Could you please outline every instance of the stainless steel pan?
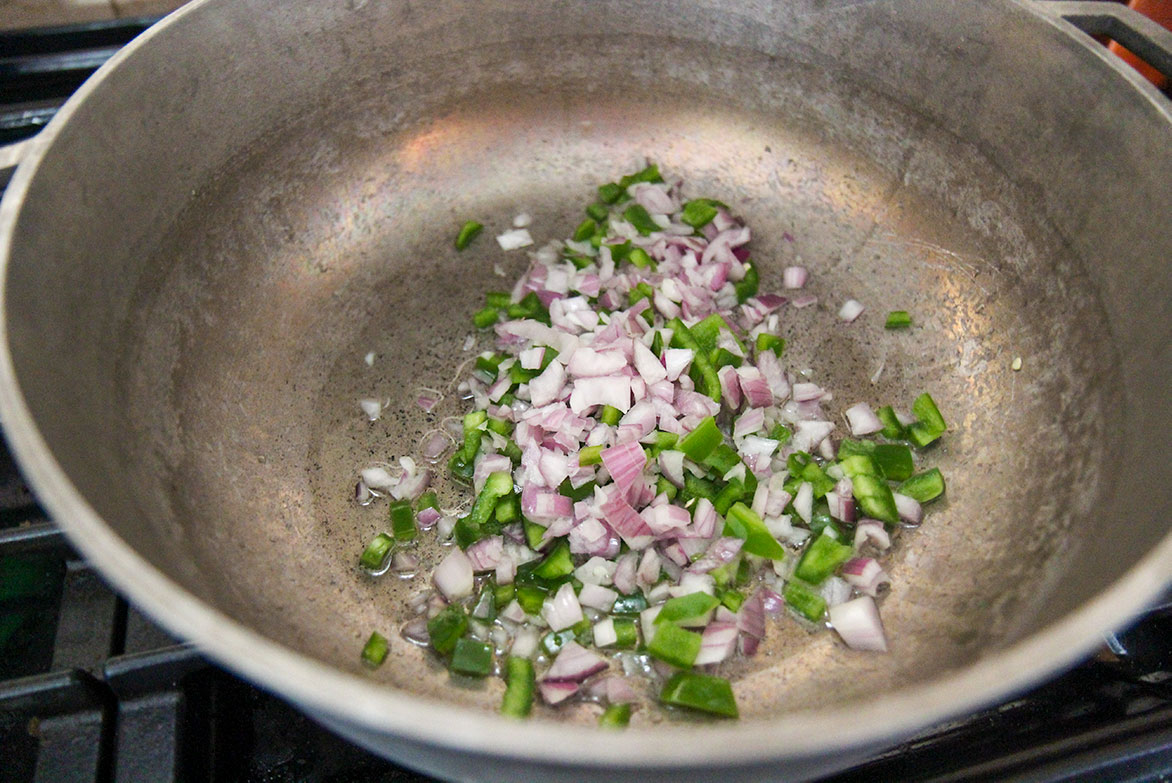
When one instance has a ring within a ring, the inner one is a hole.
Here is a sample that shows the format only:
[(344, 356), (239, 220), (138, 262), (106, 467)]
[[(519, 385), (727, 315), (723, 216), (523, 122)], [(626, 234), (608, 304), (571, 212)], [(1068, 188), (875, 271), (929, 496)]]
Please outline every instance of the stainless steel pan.
[[(376, 750), (437, 774), (466, 779), (690, 779), (799, 777), (839, 767), (932, 721), (998, 698), (1073, 661), (1152, 598), (1171, 576), (1169, 432), (1172, 337), (1172, 114), (1164, 98), (1069, 27), (1059, 11), (1088, 25), (1122, 17), (1080, 4), (892, 2), (481, 2), (197, 0), (120, 53), (34, 142), (0, 206), (0, 258), (4, 266), (0, 406), (7, 435), (39, 496), (80, 549), (134, 602), (217, 659)], [(411, 451), (431, 419), (411, 404), (416, 386), (447, 386), (479, 297), (525, 263), (483, 241), (459, 256), (449, 246), (456, 227), (473, 215), (497, 229), (519, 210), (531, 211), (538, 241), (565, 235), (595, 186), (648, 157), (735, 206), (750, 221), (766, 287), (799, 254), (815, 273), (818, 311), (789, 320), (790, 361), (840, 392), (835, 403), (904, 401), (929, 388), (954, 427), (933, 458), (950, 479), (948, 499), (920, 530), (904, 534), (883, 612), (893, 649), (886, 657), (847, 651), (831, 637), (775, 627), (764, 653), (735, 673), (744, 719), (735, 726), (656, 721), (644, 710), (625, 734), (598, 733), (586, 705), (516, 724), (494, 716), (500, 689), (455, 689), (428, 655), (396, 637), (390, 663), (370, 675), (356, 655), (372, 627), (395, 633), (410, 586), (364, 578), (354, 560), (383, 517), (349, 500), (357, 469)], [(1155, 59), (1169, 58), (1168, 34), (1141, 26), (1115, 29)], [(912, 310), (920, 327), (908, 334), (884, 333), (877, 318), (895, 307)], [(390, 414), (371, 426), (355, 405), (361, 396), (388, 397)], [(871, 311), (850, 328), (834, 322), (834, 310), (849, 295)]]

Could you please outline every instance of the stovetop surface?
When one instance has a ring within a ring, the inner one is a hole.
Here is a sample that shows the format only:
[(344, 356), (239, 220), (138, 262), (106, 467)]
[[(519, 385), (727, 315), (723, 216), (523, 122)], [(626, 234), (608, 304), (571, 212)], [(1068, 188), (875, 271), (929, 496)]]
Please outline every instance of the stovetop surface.
[[(386, 762), (331, 734), (282, 701), (220, 669), (159, 628), (113, 593), (44, 515), (5, 448), (0, 450), (0, 782), (35, 781), (279, 781), (427, 781), (426, 777)], [(1110, 638), (1099, 655), (1030, 692), (992, 708), (932, 728), (892, 750), (822, 782), (1008, 780), (1172, 782), (1172, 609), (1154, 610), (1129, 631)], [(34, 134), (91, 72), (154, 19), (132, 19), (63, 28), (0, 34), (0, 144)]]

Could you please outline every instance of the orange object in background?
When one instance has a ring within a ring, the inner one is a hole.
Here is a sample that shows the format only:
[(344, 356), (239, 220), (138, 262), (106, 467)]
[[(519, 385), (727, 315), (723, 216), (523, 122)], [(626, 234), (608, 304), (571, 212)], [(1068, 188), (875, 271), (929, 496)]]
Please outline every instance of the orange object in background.
[[(1168, 29), (1172, 31), (1172, 0), (1130, 0), (1129, 7), (1143, 14)], [(1169, 86), (1169, 80), (1117, 42), (1111, 41), (1108, 48), (1127, 62), (1158, 87), (1163, 90)]]

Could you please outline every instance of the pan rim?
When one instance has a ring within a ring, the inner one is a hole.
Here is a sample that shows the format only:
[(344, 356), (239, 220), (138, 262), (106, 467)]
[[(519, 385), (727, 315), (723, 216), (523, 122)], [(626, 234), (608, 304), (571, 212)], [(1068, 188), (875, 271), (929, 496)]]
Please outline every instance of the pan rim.
[[(101, 574), (172, 633), (191, 640), (214, 660), (305, 708), (353, 725), (436, 746), (462, 749), (499, 757), (603, 766), (671, 767), (762, 762), (888, 741), (944, 718), (983, 706), (1044, 678), (1079, 659), (1095, 647), (1100, 635), (1117, 627), (1158, 595), (1172, 576), (1172, 534), (1166, 534), (1150, 552), (1112, 585), (1055, 623), (964, 668), (865, 702), (832, 709), (788, 713), (778, 718), (729, 724), (671, 725), (617, 734), (552, 722), (534, 721), (523, 723), (386, 687), (371, 687), (370, 680), (337, 669), (266, 638), (196, 598), (155, 567), (110, 528), (74, 486), (37, 429), (18, 380), (9, 343), (6, 283), (14, 231), (22, 203), (44, 156), (76, 110), (110, 73), (179, 21), (201, 11), (216, 0), (196, 0), (148, 30), (122, 49), (73, 95), (49, 125), (34, 140), (0, 203), (0, 416), (12, 450), (34, 491), (74, 546), (97, 566)], [(1056, 22), (1020, 0), (1009, 0), (1052, 23)]]

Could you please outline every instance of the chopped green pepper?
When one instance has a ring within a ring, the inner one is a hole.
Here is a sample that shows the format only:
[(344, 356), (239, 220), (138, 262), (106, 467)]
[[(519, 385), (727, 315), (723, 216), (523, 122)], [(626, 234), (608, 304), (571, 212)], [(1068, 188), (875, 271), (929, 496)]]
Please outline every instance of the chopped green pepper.
[(578, 464), (582, 467), (599, 464), (601, 460), (602, 445), (596, 445), (594, 446), (586, 446), (579, 450), (578, 455)]
[(687, 668), (692, 666), (701, 648), (702, 638), (700, 633), (686, 630), (672, 623), (664, 623), (656, 626), (655, 632), (647, 645), (647, 652), (653, 657), (680, 668)]
[(893, 440), (898, 440), (906, 438), (906, 432), (905, 428), (899, 420), (892, 406), (883, 406), (876, 411), (878, 417), (884, 426), (882, 433), (884, 437)]
[(428, 508), (439, 509), (439, 505), (437, 495), (434, 491), (429, 490), (420, 496), (416, 504), (416, 511), (422, 511)]
[(457, 640), (461, 638), (467, 629), (468, 621), (462, 609), (457, 605), (450, 605), (442, 610), (429, 620), (427, 624), (431, 645), (436, 652), (442, 655), (446, 655), (454, 650)]
[(699, 463), (704, 461), (717, 447), (723, 443), (723, 436), (713, 417), (710, 416), (701, 421), (694, 429), (679, 441), (679, 447), (689, 459)]
[(937, 440), (947, 430), (947, 425), (931, 396), (926, 392), (917, 397), (913, 403), (913, 413), (918, 419), (907, 428), (909, 436), (913, 443), (922, 448)]
[(760, 517), (742, 502), (737, 502), (731, 506), (725, 521), (724, 534), (746, 540), (741, 551), (776, 560), (784, 559), (785, 551), (769, 531)]
[(370, 636), (363, 648), (361, 655), (363, 662), (372, 668), (376, 668), (382, 665), (386, 658), (389, 650), (388, 640), (376, 631), (370, 634)]
[(796, 577), (811, 584), (819, 584), (832, 574), (836, 569), (853, 555), (853, 547), (837, 542), (832, 536), (823, 533), (815, 538), (807, 547), (794, 571)]
[(738, 612), (745, 601), (746, 597), (743, 593), (733, 590), (726, 590), (721, 594), (720, 603), (734, 613)]
[(484, 677), (492, 672), (492, 648), (488, 643), (482, 642), (466, 637), (462, 637), (456, 642), (449, 665), (450, 670), (457, 673), (471, 676)]
[(896, 525), (899, 521), (899, 516), (890, 487), (885, 480), (874, 475), (858, 474), (852, 477), (853, 494), (860, 507), (865, 515), (882, 521), (890, 525)]
[(940, 496), (945, 490), (945, 484), (943, 476), (938, 468), (932, 468), (926, 471), (912, 476), (902, 483), (897, 490), (900, 494), (910, 497), (921, 503), (926, 503)]
[(704, 592), (696, 592), (671, 598), (664, 604), (654, 620), (654, 624), (669, 622), (684, 624), (704, 618), (721, 602), (716, 598)]
[(581, 242), (590, 239), (597, 229), (597, 224), (593, 219), (589, 218), (580, 223), (573, 233), (572, 238), (574, 241)]
[(509, 292), (497, 291), (491, 291), (486, 293), (485, 298), (486, 305), (498, 308), (507, 308), (511, 303), (511, 296)]
[(380, 571), (384, 566), (394, 544), (394, 539), (385, 533), (380, 533), (374, 537), (365, 549), (360, 557), (360, 565), (370, 571)]
[(625, 209), (623, 213), (624, 219), (629, 223), (642, 235), (646, 236), (653, 232), (661, 230), (660, 226), (653, 220), (647, 210), (641, 204), (632, 204)]
[(545, 599), (548, 595), (548, 591), (537, 585), (520, 585), (516, 587), (516, 599), (526, 614), (533, 615), (539, 615), (543, 606)]
[(897, 481), (902, 481), (910, 477), (914, 471), (914, 463), (911, 448), (901, 444), (876, 444), (873, 449), (872, 455), (875, 462), (885, 477), (890, 480)]
[(413, 510), (410, 500), (397, 500), (390, 503), (389, 514), (392, 532), (395, 540), (402, 542), (414, 540), (418, 534)]
[(465, 249), (482, 230), (484, 226), (480, 223), (475, 221), (467, 221), (461, 228), (458, 233), (455, 240), (455, 246), (458, 251)]
[(539, 564), (533, 571), (534, 575), (540, 578), (548, 580), (556, 580), (570, 575), (575, 570), (569, 546), (568, 539), (561, 538), (553, 549)]
[(786, 343), (784, 339), (775, 335), (762, 332), (757, 337), (755, 347), (758, 355), (767, 350), (772, 351), (776, 356), (780, 357), (784, 351)]
[(638, 644), (638, 633), (637, 626), (634, 620), (621, 618), (613, 618), (613, 624), (616, 636), (616, 640), (613, 646), (619, 649), (634, 649)]
[(631, 712), (631, 705), (628, 703), (610, 704), (599, 717), (598, 722), (599, 727), (614, 728), (621, 728), (626, 727), (629, 723)]
[(599, 186), (598, 191), (600, 200), (606, 204), (613, 204), (620, 200), (625, 194), (625, 187), (613, 182)]
[(786, 583), (783, 593), (783, 597), (787, 605), (812, 622), (820, 622), (826, 611), (826, 602), (821, 596), (810, 588), (797, 580), (791, 580)]
[(689, 201), (684, 205), (681, 219), (686, 224), (698, 229), (711, 222), (718, 213), (718, 207), (709, 199), (702, 198)]
[(896, 310), (888, 313), (885, 323), (885, 328), (891, 330), (908, 328), (911, 324), (911, 317), (907, 311), (900, 310)]
[(665, 704), (697, 710), (724, 717), (737, 718), (739, 714), (734, 695), (729, 681), (723, 678), (684, 671), (675, 673), (665, 684), (660, 694), (660, 701)]
[(609, 215), (609, 211), (606, 205), (602, 203), (594, 203), (587, 206), (585, 210), (586, 214), (593, 220), (599, 223), (606, 221)]
[(518, 718), (526, 717), (530, 713), (534, 699), (535, 681), (535, 674), (533, 664), (529, 659), (517, 656), (508, 656), (506, 663), (506, 678), (507, 686), (502, 700), (501, 709), (502, 714)]
[(659, 172), (657, 164), (652, 163), (643, 169), (632, 174), (621, 177), (619, 181), (619, 187), (625, 192), (630, 185), (641, 182), (650, 183), (662, 183), (663, 179)]
[(473, 321), (475, 326), (480, 329), (488, 328), (497, 322), (499, 312), (498, 308), (486, 307), (476, 312), (473, 316)]
[(700, 377), (699, 390), (717, 402), (721, 401), (721, 389), (718, 375), (707, 358), (707, 351), (703, 350), (687, 326), (677, 317), (668, 321), (667, 327), (672, 330), (671, 347), (691, 349), (694, 353), (692, 371), (698, 373)]
[(751, 297), (757, 294), (759, 283), (759, 274), (754, 264), (746, 262), (745, 267), (745, 272), (744, 276), (741, 280), (734, 283), (734, 288), (737, 298), (738, 303), (742, 303)]

